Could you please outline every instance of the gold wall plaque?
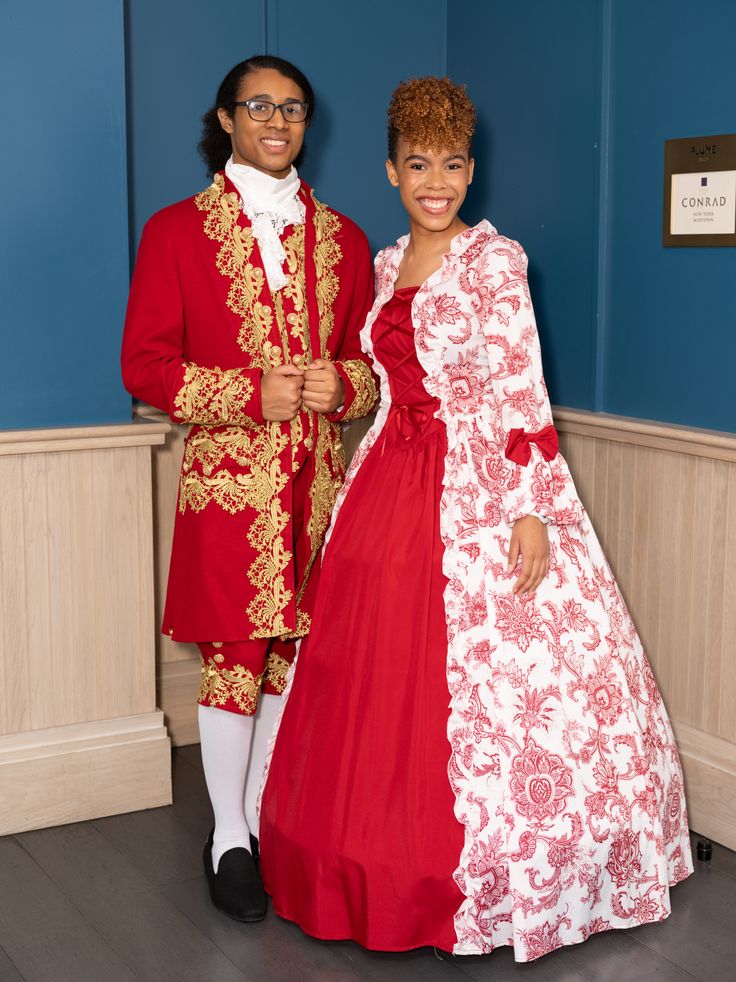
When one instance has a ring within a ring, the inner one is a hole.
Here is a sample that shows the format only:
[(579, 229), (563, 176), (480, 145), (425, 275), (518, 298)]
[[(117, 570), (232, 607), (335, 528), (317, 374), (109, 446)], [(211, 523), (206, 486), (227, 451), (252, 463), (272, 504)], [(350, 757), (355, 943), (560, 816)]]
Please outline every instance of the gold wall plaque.
[(695, 247), (736, 246), (736, 134), (666, 140), (665, 144), (663, 218), (663, 246)]

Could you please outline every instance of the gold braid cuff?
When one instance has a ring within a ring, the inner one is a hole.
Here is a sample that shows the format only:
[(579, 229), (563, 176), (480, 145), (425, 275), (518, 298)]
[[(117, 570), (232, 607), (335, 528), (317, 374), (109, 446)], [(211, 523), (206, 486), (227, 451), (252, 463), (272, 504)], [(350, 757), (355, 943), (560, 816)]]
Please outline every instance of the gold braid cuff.
[(282, 694), (286, 686), (287, 676), (290, 664), (286, 659), (274, 652), (268, 654), (265, 671), (265, 682), (269, 683), (278, 694)]
[(226, 424), (254, 427), (258, 425), (247, 411), (254, 392), (254, 385), (241, 369), (222, 370), (218, 368), (210, 369), (185, 362), (184, 381), (174, 400), (175, 416), (184, 422), (215, 426)]
[(378, 391), (371, 370), (364, 361), (357, 359), (338, 362), (347, 376), (354, 390), (354, 396), (340, 422), (348, 422), (363, 417), (371, 411), (378, 399)]
[(199, 699), (200, 704), (221, 708), (231, 702), (245, 715), (253, 715), (256, 711), (263, 678), (263, 674), (254, 676), (252, 672), (241, 665), (236, 665), (231, 669), (222, 668), (216, 664), (212, 657), (206, 660), (202, 659), (202, 663)]

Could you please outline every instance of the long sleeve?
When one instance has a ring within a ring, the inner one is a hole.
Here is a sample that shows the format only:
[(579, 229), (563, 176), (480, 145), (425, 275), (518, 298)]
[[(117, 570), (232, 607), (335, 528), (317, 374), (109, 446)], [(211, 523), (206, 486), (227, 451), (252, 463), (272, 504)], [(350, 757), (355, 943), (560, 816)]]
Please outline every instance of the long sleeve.
[(336, 422), (349, 422), (366, 415), (373, 409), (378, 398), (378, 385), (367, 358), (360, 347), (360, 334), (373, 302), (373, 267), (367, 239), (361, 232), (355, 252), (354, 266), (355, 272), (347, 327), (335, 359), (335, 366), (344, 384), (345, 396), (342, 408), (327, 417)]
[(179, 423), (198, 423), (208, 426), (227, 425), (256, 426), (263, 423), (260, 398), (261, 369), (234, 369), (222, 370), (218, 367), (205, 367), (186, 361), (183, 353), (185, 324), (181, 286), (175, 253), (159, 221), (154, 217), (144, 229), (131, 286), (123, 339), (121, 360), (124, 385), (132, 395), (168, 413), (172, 421)]
[(559, 451), (546, 386), (543, 377), (540, 346), (527, 280), (527, 257), (518, 243), (500, 237), (494, 241), (484, 258), (488, 260), (488, 291), (484, 299), (484, 329), (490, 366), (491, 380), (497, 413), (494, 429), (504, 457), (502, 492), (506, 522), (511, 524), (525, 515), (534, 514), (545, 522), (563, 524), (577, 523), (582, 515), (582, 507), (565, 461)]

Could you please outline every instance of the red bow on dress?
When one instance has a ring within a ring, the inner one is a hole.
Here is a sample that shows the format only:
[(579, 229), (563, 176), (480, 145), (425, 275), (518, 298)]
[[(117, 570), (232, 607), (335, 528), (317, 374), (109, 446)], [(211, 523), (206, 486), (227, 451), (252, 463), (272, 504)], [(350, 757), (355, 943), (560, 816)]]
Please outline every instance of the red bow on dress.
[(552, 424), (546, 426), (537, 433), (528, 433), (522, 428), (511, 429), (509, 435), (505, 451), (505, 457), (523, 466), (527, 466), (531, 457), (531, 443), (535, 443), (546, 461), (550, 461), (555, 458), (559, 451), (559, 441), (557, 431)]
[(412, 439), (421, 433), (422, 428), (429, 418), (429, 414), (417, 406), (411, 405), (391, 405), (394, 412), (394, 418), (398, 430), (403, 439), (407, 441)]
[(429, 414), (419, 407), (412, 405), (407, 405), (392, 403), (385, 428), (381, 454), (383, 456), (389, 429), (389, 423), (393, 420), (399, 433), (403, 440), (408, 441), (414, 438), (420, 434), (424, 425), (430, 418)]

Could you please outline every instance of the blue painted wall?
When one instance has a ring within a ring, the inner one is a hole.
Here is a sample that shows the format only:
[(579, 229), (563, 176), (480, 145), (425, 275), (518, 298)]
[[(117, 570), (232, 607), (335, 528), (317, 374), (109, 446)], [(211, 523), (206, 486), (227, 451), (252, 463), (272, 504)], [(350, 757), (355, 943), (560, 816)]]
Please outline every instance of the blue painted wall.
[(3, 4), (0, 38), (0, 95), (5, 146), (0, 161), (0, 184), (4, 191), (0, 265), (0, 429), (129, 421), (131, 402), (123, 389), (119, 371), (119, 339), (128, 286), (127, 199), (125, 125), (123, 0), (36, 0), (31, 4)]
[(733, 365), (736, 361), (736, 251), (732, 249), (665, 249), (661, 243), (664, 140), (736, 131), (733, 101), (736, 90), (736, 5), (730, 0), (703, 0), (695, 7), (687, 0), (531, 0), (513, 4), (465, 0), (461, 10), (452, 4), (447, 37), (449, 75), (468, 84), (479, 110), (478, 177), (468, 217), (488, 216), (501, 231), (521, 241), (530, 256), (530, 275), (551, 398), (559, 404), (730, 431), (736, 430)]
[[(661, 244), (662, 152), (665, 138), (734, 131), (736, 5), (730, 0), (700, 0), (696, 12), (686, 0), (530, 0), (512, 4), (491, 0), (426, 0), (421, 8), (377, 0), (366, 10), (325, 0), (308, 5), (291, 0), (224, 0), (215, 12), (201, 0), (37, 0), (33, 5), (5, 5), (0, 43), (0, 79), (5, 131), (22, 150), (0, 161), (6, 200), (0, 269), (2, 353), (0, 360), (0, 428), (116, 422), (130, 419), (130, 404), (119, 380), (118, 351), (128, 280), (128, 263), (146, 219), (158, 208), (200, 190), (208, 178), (195, 150), (201, 120), (226, 69), (249, 53), (267, 50), (296, 61), (313, 79), (320, 103), (302, 172), (323, 198), (364, 226), (375, 250), (405, 230), (404, 213), (384, 174), (386, 105), (393, 87), (404, 77), (445, 72), (468, 85), (480, 111), (476, 181), (465, 212), (469, 221), (488, 216), (502, 232), (520, 240), (530, 256), (530, 275), (552, 399), (561, 404), (728, 430), (736, 429), (731, 366), (736, 359), (734, 249), (664, 249)], [(708, 55), (687, 58), (683, 30), (707, 37)]]
[(592, 408), (595, 396), (595, 330), (597, 297), (598, 227), (597, 223), (600, 128), (600, 4), (589, 0), (527, 0), (523, 3), (490, 3), (480, 0), (463, 3), (463, 15), (448, 19), (448, 72), (454, 80), (466, 83), (479, 113), (475, 177), (465, 217), (470, 222), (486, 216), (501, 233), (520, 241), (529, 256), (529, 277), (543, 351), (545, 374), (552, 401), (574, 407)]
[(611, 412), (736, 431), (736, 403), (734, 375), (736, 360), (736, 250), (732, 248), (664, 248), (661, 243), (663, 147), (665, 139), (736, 132), (736, 57), (736, 4), (731, 0), (701, 0), (696, 6), (686, 0), (670, 0), (665, 4), (639, 0), (617, 0), (613, 3), (612, 128), (611, 189), (609, 212), (610, 256), (602, 404)]

